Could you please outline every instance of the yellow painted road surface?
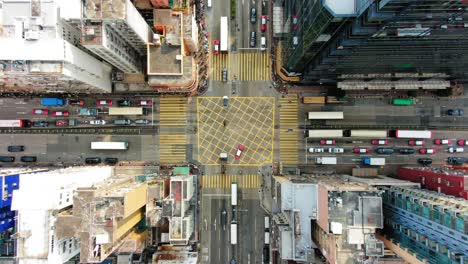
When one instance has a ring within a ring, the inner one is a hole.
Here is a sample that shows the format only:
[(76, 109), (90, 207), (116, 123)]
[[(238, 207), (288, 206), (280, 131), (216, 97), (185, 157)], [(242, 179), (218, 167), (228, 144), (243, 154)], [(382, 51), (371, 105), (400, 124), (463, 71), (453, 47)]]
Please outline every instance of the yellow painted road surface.
[(261, 183), (261, 179), (259, 175), (206, 175), (202, 177), (202, 188), (207, 189), (231, 189), (231, 182), (238, 182), (238, 187), (242, 189), (246, 189), (259, 188)]
[(298, 98), (296, 94), (292, 94), (280, 99), (280, 161), (284, 164), (289, 164), (293, 165), (298, 163), (298, 102)]
[(271, 55), (265, 52), (244, 52), (240, 53), (221, 53), (218, 55), (211, 55), (211, 70), (210, 75), (213, 80), (222, 81), (222, 71), (224, 67), (228, 70), (228, 81), (234, 80), (234, 74), (236, 79), (242, 81), (266, 81), (271, 79)]
[(169, 97), (160, 99), (160, 142), (159, 146), (160, 160), (161, 163), (184, 163), (186, 160), (186, 151), (187, 137), (186, 133), (170, 131), (173, 130), (185, 130), (187, 123), (187, 98), (183, 97)]
[(185, 128), (187, 124), (187, 97), (169, 97), (165, 98), (160, 98), (160, 127), (181, 127)]

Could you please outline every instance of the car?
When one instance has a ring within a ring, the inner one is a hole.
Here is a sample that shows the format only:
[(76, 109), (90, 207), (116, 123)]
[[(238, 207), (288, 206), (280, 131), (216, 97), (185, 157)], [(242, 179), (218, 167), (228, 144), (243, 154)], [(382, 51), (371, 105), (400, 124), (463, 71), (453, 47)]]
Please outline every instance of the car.
[(293, 36), (292, 40), (292, 44), (295, 48), (296, 47), (299, 45), (299, 37), (297, 36)]
[(436, 154), (437, 152), (437, 150), (433, 148), (423, 148), (419, 150), (419, 153), (422, 154)]
[(337, 148), (328, 148), (328, 152), (331, 153), (344, 153), (344, 148), (340, 148), (336, 147)]
[(23, 156), (19, 159), (23, 162), (35, 162), (37, 161), (37, 157), (35, 156)]
[(445, 145), (452, 144), (452, 140), (448, 139), (435, 139), (434, 142), (434, 144), (439, 145)]
[(227, 68), (223, 68), (222, 73), (222, 80), (223, 82), (227, 82), (228, 78), (228, 72)]
[(448, 152), (451, 153), (460, 153), (464, 152), (464, 148), (462, 147), (450, 147), (449, 149), (448, 147)]
[(418, 161), (418, 163), (425, 165), (433, 164), (432, 163), (432, 159), (428, 158), (420, 158), (416, 161)]
[(399, 151), (400, 154), (414, 154), (415, 152), (415, 150), (411, 148), (400, 148)]
[(251, 48), (255, 48), (256, 46), (256, 32), (254, 31), (253, 30), (250, 34), (250, 46)]
[(25, 150), (25, 146), (21, 145), (11, 145), (13, 146), (8, 146), (8, 152), (21, 152)]
[(427, 143), (423, 140), (409, 140), (408, 143), (411, 146), (423, 146)]
[(376, 145), (388, 145), (388, 140), (380, 139), (373, 139), (371, 142), (371, 144)]
[(36, 115), (47, 115), (49, 114), (49, 110), (47, 109), (33, 109), (33, 114)]
[(323, 145), (335, 145), (336, 143), (336, 141), (334, 140), (326, 139), (322, 139), (321, 141), (320, 139), (320, 144)]
[(105, 163), (111, 165), (113, 165), (117, 163), (118, 162), (118, 158), (108, 157), (107, 156), (104, 160)]
[(102, 100), (98, 100), (97, 103), (98, 106), (111, 106), (113, 103), (113, 101), (108, 99), (100, 99)]
[(68, 120), (56, 120), (55, 125), (60, 127), (67, 126), (68, 124)]
[(34, 121), (33, 123), (32, 121), (32, 126), (35, 127), (47, 127), (49, 126), (49, 122), (45, 121)]
[(84, 105), (84, 100), (80, 99), (71, 99), (67, 101), (69, 102), (68, 103), (71, 105), (80, 105), (80, 106)]
[(367, 148), (354, 148), (353, 151), (354, 153), (361, 154), (369, 153), (371, 151)]
[(267, 17), (268, 16), (265, 15), (261, 16), (261, 31), (264, 32), (266, 31), (267, 27)]
[(394, 149), (392, 148), (377, 148), (376, 151), (378, 154), (392, 154), (394, 153)]
[(250, 22), (254, 24), (255, 23), (256, 23), (257, 16), (257, 12), (256, 8), (251, 8), (250, 13)]
[(235, 155), (235, 159), (240, 159), (241, 155), (245, 148), (241, 143), (240, 145), (238, 145), (237, 151)]
[(104, 120), (90, 120), (89, 124), (90, 123), (92, 125), (105, 125), (106, 123), (106, 121)]
[(457, 143), (459, 146), (463, 146), (468, 145), (468, 140), (458, 140)]
[(67, 111), (54, 111), (52, 114), (52, 116), (57, 117), (67, 117), (69, 116), (69, 112)]
[(220, 222), (222, 226), (223, 230), (227, 229), (226, 228), (227, 220), (227, 212), (225, 208), (224, 207), (221, 211)]
[(151, 106), (153, 105), (153, 101), (149, 100), (142, 100), (138, 101), (137, 105), (140, 106)]
[(118, 119), (120, 120), (115, 120), (113, 121), (114, 125), (129, 125), (131, 124), (131, 120), (127, 119)]
[(466, 162), (467, 160), (465, 158), (461, 157), (448, 157), (448, 163), (460, 165)]
[(464, 114), (464, 110), (462, 109), (449, 109), (447, 112), (448, 115), (453, 116), (463, 116)]
[(260, 50), (263, 51), (266, 49), (266, 37), (262, 36), (261, 39), (260, 46)]
[(214, 40), (213, 43), (213, 53), (214, 55), (218, 55), (219, 53), (219, 49), (220, 41), (218, 40)]
[(85, 159), (85, 163), (88, 164), (97, 164), (101, 163), (101, 158), (97, 157), (89, 157)]
[(118, 106), (124, 107), (131, 106), (131, 101), (129, 100), (120, 100), (118, 101), (117, 102)]
[(136, 121), (135, 119), (135, 124), (144, 125), (150, 124), (151, 122), (150, 120), (144, 119), (137, 119)]
[(312, 153), (322, 153), (324, 152), (324, 148), (309, 148), (309, 152)]
[(297, 30), (299, 27), (299, 20), (298, 16), (293, 16), (292, 19), (292, 25), (294, 30)]
[(227, 108), (228, 106), (228, 96), (223, 96), (223, 106)]
[(0, 156), (0, 162), (13, 162), (15, 161), (15, 157), (11, 156)]

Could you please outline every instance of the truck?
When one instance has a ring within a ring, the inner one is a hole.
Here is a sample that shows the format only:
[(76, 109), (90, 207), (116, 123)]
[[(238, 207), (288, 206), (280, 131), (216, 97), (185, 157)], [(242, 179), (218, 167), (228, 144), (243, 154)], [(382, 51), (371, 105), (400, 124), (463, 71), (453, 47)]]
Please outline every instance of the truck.
[(228, 50), (228, 18), (224, 16), (220, 18), (220, 51), (225, 52)]
[(78, 116), (88, 116), (92, 117), (93, 116), (97, 116), (98, 114), (98, 109), (96, 108), (79, 108), (77, 111)]
[(395, 133), (395, 137), (398, 138), (423, 138), (428, 139), (432, 138), (432, 131), (424, 130), (396, 130)]
[(308, 137), (311, 138), (342, 138), (343, 136), (343, 130), (324, 129), (317, 129), (313, 130), (308, 130)]
[(41, 101), (41, 105), (46, 106), (62, 106), (66, 105), (66, 100), (59, 98), (42, 98)]
[(236, 245), (237, 243), (237, 223), (233, 222), (231, 224), (231, 243), (232, 245)]
[(363, 164), (367, 165), (376, 166), (384, 166), (385, 164), (385, 158), (379, 158), (363, 157), (362, 160)]
[(67, 126), (74, 126), (78, 125), (78, 121), (74, 119), (70, 119), (68, 120), (56, 120), (55, 125), (60, 127)]
[(329, 165), (336, 165), (337, 163), (337, 158), (335, 157), (317, 157), (315, 158), (315, 162), (316, 164)]

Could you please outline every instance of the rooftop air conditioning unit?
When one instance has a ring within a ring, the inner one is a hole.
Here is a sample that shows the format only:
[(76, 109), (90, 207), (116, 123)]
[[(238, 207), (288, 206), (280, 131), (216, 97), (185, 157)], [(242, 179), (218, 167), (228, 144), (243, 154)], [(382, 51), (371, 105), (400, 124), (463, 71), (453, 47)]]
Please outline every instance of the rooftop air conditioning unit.
[(39, 38), (39, 32), (35, 30), (30, 30), (25, 32), (25, 39), (28, 40), (38, 40)]

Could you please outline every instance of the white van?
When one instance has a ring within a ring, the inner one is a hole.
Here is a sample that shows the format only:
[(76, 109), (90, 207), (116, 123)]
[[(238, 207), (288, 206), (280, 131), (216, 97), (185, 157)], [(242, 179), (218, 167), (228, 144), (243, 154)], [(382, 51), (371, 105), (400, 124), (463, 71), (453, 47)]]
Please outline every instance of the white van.
[(212, 4), (212, 1), (211, 0), (207, 0), (207, 4), (208, 8), (211, 8)]
[(269, 218), (270, 217), (266, 216), (264, 218), (265, 231), (269, 230), (270, 226)]
[(266, 37), (261, 37), (260, 48), (262, 51), (266, 49)]

